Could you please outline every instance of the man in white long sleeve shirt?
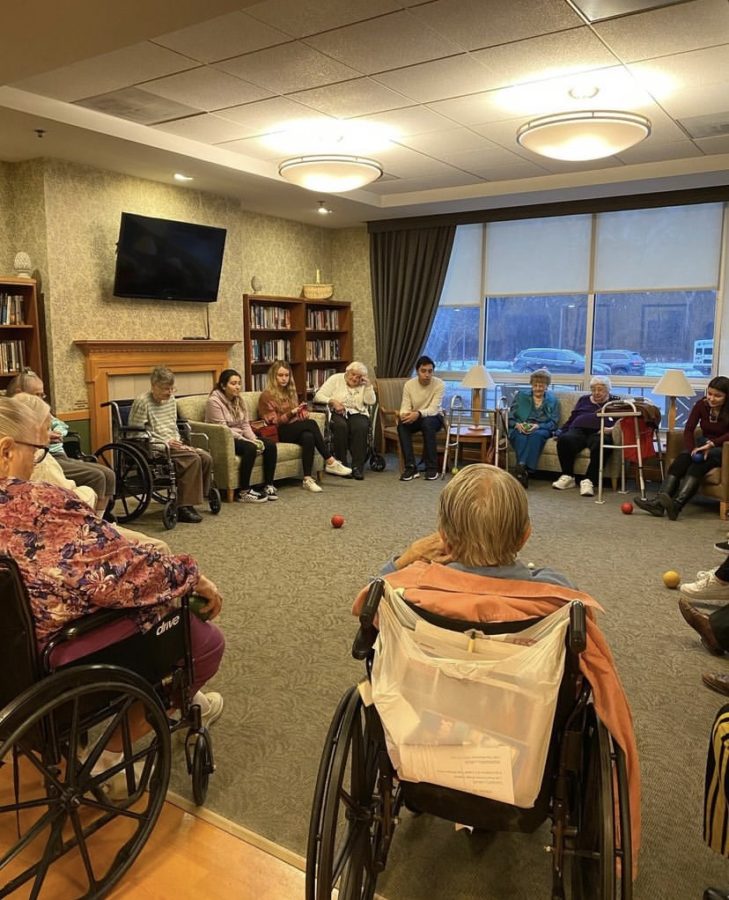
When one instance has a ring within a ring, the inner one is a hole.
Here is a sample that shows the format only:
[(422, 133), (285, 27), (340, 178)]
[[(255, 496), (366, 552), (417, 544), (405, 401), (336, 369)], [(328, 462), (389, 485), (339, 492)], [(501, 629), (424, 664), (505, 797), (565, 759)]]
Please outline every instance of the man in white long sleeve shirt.
[(330, 376), (318, 390), (314, 398), (314, 403), (326, 403), (331, 411), (330, 423), (334, 456), (343, 463), (347, 465), (347, 453), (351, 453), (352, 478), (356, 480), (364, 480), (364, 465), (367, 454), (367, 441), (370, 423), (367, 406), (376, 403), (376, 396), (369, 380), (367, 367), (362, 363), (355, 361), (349, 364), (344, 372)]
[(422, 432), (424, 449), (423, 458), (425, 463), (427, 480), (434, 480), (438, 477), (437, 462), (436, 433), (444, 426), (441, 410), (446, 383), (434, 376), (434, 362), (428, 356), (421, 356), (416, 363), (417, 377), (408, 380), (405, 385), (399, 415), (398, 434), (405, 465), (400, 481), (410, 481), (419, 476), (415, 461), (412, 443), (412, 433)]

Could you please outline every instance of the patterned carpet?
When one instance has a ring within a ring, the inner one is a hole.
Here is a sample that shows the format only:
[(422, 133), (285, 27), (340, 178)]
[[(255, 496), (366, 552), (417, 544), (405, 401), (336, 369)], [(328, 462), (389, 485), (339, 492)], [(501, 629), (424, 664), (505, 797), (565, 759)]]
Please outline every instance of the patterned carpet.
[[(356, 622), (349, 614), (352, 598), (385, 561), (416, 537), (432, 530), (441, 482), (399, 483), (392, 458), (385, 473), (369, 473), (362, 484), (325, 475), (323, 494), (311, 495), (292, 482), (282, 485), (280, 501), (263, 505), (225, 505), (217, 520), (206, 513), (201, 526), (181, 525), (165, 535), (174, 550), (191, 552), (220, 587), (226, 602), (220, 621), (227, 637), (227, 652), (215, 685), (225, 696), (226, 710), (213, 732), (218, 773), (210, 782), (209, 808), (298, 853), (304, 853), (314, 781), (323, 740), (337, 699), (363, 672), (349, 655)], [(700, 897), (706, 885), (729, 886), (727, 863), (706, 848), (701, 839), (703, 774), (710, 725), (723, 698), (700, 685), (703, 670), (727, 671), (727, 662), (709, 657), (677, 611), (678, 593), (664, 588), (660, 575), (671, 567), (691, 581), (697, 570), (716, 566), (722, 560), (710, 545), (726, 536), (715, 504), (693, 503), (677, 523), (619, 511), (622, 496), (609, 492), (602, 507), (572, 491), (557, 494), (547, 481), (535, 481), (528, 491), (534, 532), (522, 555), (525, 560), (561, 569), (606, 607), (602, 621), (633, 708), (643, 776), (643, 847), (635, 900), (687, 900)], [(396, 834), (387, 871), (378, 882), (378, 892), (391, 900), (442, 898), (509, 900), (549, 896), (550, 861), (543, 850), (546, 834), (468, 836), (441, 821), (406, 814)], [(163, 535), (159, 507), (142, 519), (141, 529)], [(172, 787), (186, 796), (190, 793), (180, 758)], [(334, 530), (328, 521), (335, 512), (346, 516), (345, 528)]]

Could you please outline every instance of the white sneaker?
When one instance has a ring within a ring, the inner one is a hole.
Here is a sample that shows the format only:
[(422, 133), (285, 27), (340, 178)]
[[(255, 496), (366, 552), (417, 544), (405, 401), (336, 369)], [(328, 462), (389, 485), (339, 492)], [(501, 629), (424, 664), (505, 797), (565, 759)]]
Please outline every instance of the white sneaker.
[(580, 496), (587, 496), (591, 497), (594, 496), (594, 487), (593, 482), (589, 479), (581, 479), (579, 487)]
[(250, 488), (249, 490), (241, 492), (236, 499), (236, 502), (245, 503), (265, 503), (268, 499), (263, 493)]
[(302, 484), (302, 488), (311, 492), (315, 493), (322, 492), (322, 489), (311, 476), (308, 476), (303, 479)]
[(552, 483), (552, 488), (559, 490), (565, 490), (573, 488), (576, 486), (575, 480), (573, 476), (565, 475), (561, 475), (557, 480)]
[(275, 486), (271, 484), (264, 486), (261, 492), (268, 501), (274, 501), (278, 500), (278, 492)]
[(325, 470), (328, 474), (346, 477), (350, 475), (352, 471), (349, 467), (343, 465), (340, 461), (335, 459), (332, 464), (325, 464)]
[(211, 691), (205, 693), (198, 691), (192, 699), (192, 703), (200, 705), (202, 724), (208, 729), (222, 714), (224, 706), (224, 702), (221, 694), (217, 692)]
[(722, 582), (717, 579), (714, 571), (698, 572), (696, 581), (692, 583), (685, 583), (681, 584), (679, 590), (683, 594), (696, 599), (729, 601), (729, 584)]

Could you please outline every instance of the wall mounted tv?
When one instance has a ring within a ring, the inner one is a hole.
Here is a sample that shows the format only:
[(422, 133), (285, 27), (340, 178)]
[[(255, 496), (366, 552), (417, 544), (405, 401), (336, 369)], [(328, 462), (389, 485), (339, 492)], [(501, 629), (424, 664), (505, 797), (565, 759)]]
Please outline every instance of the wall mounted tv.
[(207, 302), (214, 302), (217, 298), (227, 229), (150, 217), (122, 212), (113, 293), (118, 297)]

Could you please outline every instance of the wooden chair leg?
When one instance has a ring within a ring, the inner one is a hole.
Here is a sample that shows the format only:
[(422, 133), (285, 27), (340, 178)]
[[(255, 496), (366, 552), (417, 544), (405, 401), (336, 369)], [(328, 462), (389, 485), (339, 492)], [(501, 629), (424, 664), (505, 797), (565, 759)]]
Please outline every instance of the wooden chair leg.
[(729, 516), (729, 501), (721, 500), (720, 503), (720, 518), (725, 519)]
[(233, 488), (227, 488), (226, 491), (226, 498), (227, 502), (232, 503), (234, 500), (234, 493), (235, 493)]

